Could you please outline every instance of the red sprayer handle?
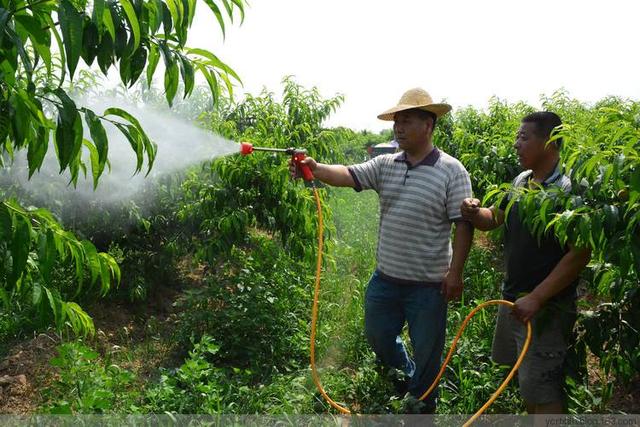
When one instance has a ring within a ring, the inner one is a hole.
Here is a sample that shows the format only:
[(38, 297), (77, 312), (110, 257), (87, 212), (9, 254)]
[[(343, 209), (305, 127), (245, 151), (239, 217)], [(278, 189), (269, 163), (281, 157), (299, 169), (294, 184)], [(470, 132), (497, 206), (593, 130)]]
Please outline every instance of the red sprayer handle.
[(305, 153), (298, 151), (293, 154), (292, 158), (296, 166), (302, 173), (303, 179), (306, 181), (312, 181), (314, 178), (313, 174), (310, 168), (307, 164), (301, 163), (306, 157)]

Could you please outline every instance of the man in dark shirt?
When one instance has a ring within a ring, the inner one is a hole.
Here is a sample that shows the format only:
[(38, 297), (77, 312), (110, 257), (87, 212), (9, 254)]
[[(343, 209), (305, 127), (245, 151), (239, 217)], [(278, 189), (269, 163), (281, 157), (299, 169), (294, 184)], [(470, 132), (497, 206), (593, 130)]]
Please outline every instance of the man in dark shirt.
[[(544, 234), (539, 241), (525, 225), (515, 202), (505, 219), (506, 199), (501, 205), (488, 208), (481, 207), (478, 199), (469, 198), (464, 200), (461, 206), (462, 217), (472, 223), (476, 229), (485, 231), (496, 228), (506, 222), (504, 248), (506, 275), (503, 287), (503, 298), (516, 303), (511, 310), (502, 305), (499, 311), (493, 343), (492, 357), (497, 363), (513, 365), (522, 349), (526, 335), (525, 322), (533, 322), (534, 335), (530, 348), (518, 372), (520, 392), (525, 401), (528, 413), (562, 413), (565, 408), (563, 367), (568, 345), (568, 334), (572, 330), (575, 319), (576, 285), (579, 273), (588, 263), (590, 251), (569, 246), (562, 246), (552, 233)], [(550, 140), (555, 128), (561, 125), (561, 119), (553, 112), (536, 112), (523, 118), (514, 147), (524, 171), (513, 180), (513, 188), (557, 186), (566, 191), (571, 191), (570, 179), (561, 173), (559, 150), (561, 139)], [(549, 316), (543, 316), (541, 311), (546, 311)]]

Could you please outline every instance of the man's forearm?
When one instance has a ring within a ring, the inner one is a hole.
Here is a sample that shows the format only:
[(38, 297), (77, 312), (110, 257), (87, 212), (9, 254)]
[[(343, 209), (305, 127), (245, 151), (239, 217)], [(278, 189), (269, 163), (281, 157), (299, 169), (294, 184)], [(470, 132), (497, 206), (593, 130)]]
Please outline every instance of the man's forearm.
[(552, 297), (567, 287), (577, 279), (580, 272), (588, 263), (590, 258), (590, 251), (586, 249), (580, 249), (572, 248), (560, 261), (548, 276), (532, 291), (530, 295), (538, 300), (539, 304), (544, 304)]
[(469, 222), (462, 220), (456, 222), (455, 225), (452, 260), (449, 271), (453, 273), (462, 275), (465, 262), (468, 256), (471, 247), (473, 236), (473, 227)]
[(329, 185), (339, 187), (355, 187), (355, 183), (346, 166), (340, 165), (332, 165), (317, 163), (317, 167), (313, 171), (315, 178)]

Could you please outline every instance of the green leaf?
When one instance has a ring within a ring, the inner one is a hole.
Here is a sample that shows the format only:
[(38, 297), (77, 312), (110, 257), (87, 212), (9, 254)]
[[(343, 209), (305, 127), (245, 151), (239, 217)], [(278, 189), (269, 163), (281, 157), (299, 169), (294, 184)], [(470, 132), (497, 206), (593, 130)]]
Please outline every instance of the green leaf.
[(101, 258), (100, 267), (100, 274), (101, 284), (103, 285), (110, 282), (111, 275), (111, 271), (107, 262), (103, 262)]
[(131, 31), (133, 35), (133, 51), (136, 51), (140, 45), (141, 37), (140, 30), (140, 26), (133, 6), (129, 0), (119, 0), (122, 7), (125, 12)]
[(129, 141), (137, 156), (137, 160), (136, 173), (141, 170), (143, 158), (143, 153), (146, 152), (148, 161), (148, 172), (150, 171), (155, 159), (157, 149), (154, 143), (152, 143), (137, 119), (127, 112), (118, 108), (110, 108), (105, 111), (105, 115), (116, 115), (132, 123), (132, 126), (128, 126), (121, 124), (116, 125)]
[(38, 55), (43, 59), (47, 72), (48, 77), (51, 77), (52, 64), (51, 49), (46, 45), (44, 45), (34, 42), (33, 45)]
[(148, 88), (151, 88), (154, 73), (159, 62), (160, 55), (157, 45), (151, 44), (149, 51), (148, 62), (146, 72), (147, 82)]
[(4, 241), (8, 244), (12, 241), (13, 235), (13, 221), (8, 207), (3, 201), (0, 205), (0, 241)]
[(83, 137), (82, 122), (80, 118), (80, 113), (76, 112), (76, 117), (73, 123), (73, 151), (71, 154), (71, 160), (69, 164), (69, 170), (71, 173), (71, 178), (70, 182), (75, 186), (78, 181), (78, 174), (81, 167), (85, 175), (88, 174), (80, 156), (81, 154)]
[(193, 22), (193, 21), (195, 14), (197, 2), (196, 0), (183, 0), (183, 6), (185, 11), (186, 19), (187, 22), (185, 23), (188, 28), (190, 28)]
[(95, 284), (96, 281), (100, 274), (101, 269), (100, 265), (100, 261), (97, 250), (93, 244), (88, 241), (84, 240), (82, 243), (89, 268), (91, 277), (91, 285)]
[[(169, 63), (165, 71), (164, 83), (165, 93), (166, 99), (170, 106), (172, 106), (178, 87), (179, 81), (179, 69), (174, 57), (170, 56), (169, 59)], [(165, 60), (167, 59), (165, 56)]]
[(27, 159), (29, 170), (29, 179), (37, 171), (39, 171), (41, 167), (49, 145), (49, 130), (41, 125), (38, 129), (36, 138), (30, 139), (28, 147)]
[(197, 67), (205, 78), (210, 88), (212, 95), (212, 100), (214, 106), (219, 98), (219, 88), (217, 80), (211, 71), (204, 66), (200, 64)]
[(194, 74), (194, 69), (192, 63), (187, 58), (182, 55), (180, 55), (181, 64), (180, 69), (184, 85), (184, 93), (183, 98), (187, 97), (192, 93), (194, 86), (195, 78)]
[(84, 271), (83, 266), (85, 259), (82, 243), (77, 240), (73, 239), (69, 239), (66, 243), (66, 247), (68, 248), (75, 265), (75, 278), (78, 284), (78, 289), (76, 290), (76, 294), (80, 293), (82, 289), (82, 285), (84, 281)]
[(93, 186), (94, 190), (96, 189), (98, 184), (99, 178), (101, 172), (100, 167), (98, 156), (98, 152), (95, 146), (89, 140), (83, 139), (83, 145), (89, 150), (91, 169), (93, 182)]
[(71, 78), (72, 79), (80, 57), (82, 49), (83, 25), (83, 18), (81, 13), (77, 11), (73, 4), (68, 0), (60, 0), (60, 5), (58, 10), (58, 14), (60, 26), (64, 43), (64, 48), (66, 53), (67, 65)]
[[(0, 10), (0, 28), (6, 28), (8, 20), (9, 20), (11, 15), (9, 10), (5, 8), (5, 4), (3, 2), (2, 6), (3, 6)], [(0, 43), (2, 43), (4, 35), (4, 31), (0, 31)]]
[(22, 147), (27, 137), (27, 132), (30, 126), (30, 114), (24, 98), (26, 96), (23, 92), (17, 91), (11, 95), (10, 101), (13, 107), (13, 113), (11, 116), (11, 133), (13, 136), (13, 142), (15, 147)]
[(116, 27), (116, 37), (114, 43), (114, 51), (116, 58), (126, 58), (132, 53), (131, 46), (128, 42), (128, 34), (125, 26), (121, 25)]
[(4, 32), (6, 37), (12, 41), (17, 52), (19, 55), (25, 71), (29, 80), (31, 80), (31, 76), (33, 72), (33, 65), (31, 59), (27, 53), (24, 45), (22, 40), (16, 32), (11, 28), (7, 27)]
[[(74, 333), (84, 335), (92, 336), (95, 332), (94, 324), (90, 316), (77, 304), (73, 302), (67, 302), (65, 305), (67, 315), (71, 323)], [(85, 359), (92, 360), (97, 357), (97, 353), (91, 352), (85, 355)]]
[(104, 18), (105, 4), (105, 0), (94, 0), (93, 3), (92, 17), (92, 21), (96, 26), (98, 30), (98, 33), (101, 37), (103, 34), (105, 29)]
[(134, 126), (119, 123), (115, 125), (126, 138), (129, 142), (132, 148), (136, 154), (136, 160), (137, 158), (135, 173), (137, 173), (141, 170), (144, 158), (144, 145), (139, 138)]
[(149, 31), (151, 35), (155, 35), (159, 29), (162, 22), (162, 6), (159, 2), (159, 0), (153, 0), (144, 3), (144, 7), (147, 9), (148, 13)]
[(58, 106), (58, 113), (57, 126), (55, 134), (55, 141), (56, 151), (58, 155), (61, 172), (69, 166), (74, 164), (79, 155), (82, 144), (82, 123), (77, 109), (75, 103), (71, 100), (63, 89), (57, 87), (53, 92), (62, 102), (62, 106)]
[(111, 107), (104, 111), (104, 116), (113, 115), (117, 116), (126, 120), (135, 126), (140, 130), (142, 130), (142, 126), (136, 118), (126, 111), (115, 107)]
[(11, 275), (9, 279), (9, 284), (16, 284), (21, 277), (26, 267), (31, 245), (31, 226), (27, 217), (20, 215), (15, 215), (15, 229), (13, 235), (11, 246), (12, 264), (12, 268)]
[(87, 21), (83, 31), (82, 45), (81, 56), (83, 58), (87, 65), (91, 65), (96, 57), (98, 53), (99, 34), (97, 26), (94, 23), (87, 19)]
[(112, 13), (110, 8), (105, 8), (102, 13), (102, 22), (104, 26), (107, 30), (110, 36), (112, 41), (116, 41), (116, 31), (115, 26), (113, 20)]
[(244, 5), (242, 0), (231, 0), (238, 8), (240, 10), (241, 16), (241, 23), (243, 23), (245, 15), (244, 9)]
[(98, 53), (97, 57), (99, 66), (104, 75), (107, 75), (109, 69), (113, 63), (114, 56), (113, 53), (114, 47), (112, 37), (108, 34), (103, 35), (101, 43), (98, 48)]
[(222, 0), (227, 13), (231, 21), (232, 23), (233, 21), (233, 6), (230, 0)]
[(1, 150), (9, 134), (9, 130), (11, 125), (11, 121), (10, 118), (12, 107), (9, 101), (0, 100), (0, 148)]
[(154, 164), (157, 153), (157, 144), (151, 141), (146, 134), (142, 131), (141, 136), (147, 155), (148, 161), (147, 175), (149, 174)]
[(32, 283), (32, 303), (34, 306), (38, 306), (42, 300), (42, 289), (41, 285), (37, 282)]
[(131, 86), (136, 82), (144, 69), (147, 61), (147, 52), (145, 47), (141, 47), (132, 55), (129, 67), (129, 81)]
[[(182, 37), (182, 33), (181, 29), (182, 25), (181, 2), (178, 0), (166, 0), (165, 4), (167, 7), (172, 21), (179, 39), (183, 42)], [(165, 33), (168, 34), (165, 29)]]
[(50, 37), (48, 33), (43, 29), (43, 24), (37, 19), (30, 15), (22, 14), (15, 15), (16, 26), (18, 29), (22, 27), (32, 41), (32, 42), (37, 43), (43, 45), (50, 45)]
[(171, 12), (168, 7), (166, 3), (162, 2), (161, 1), (162, 13), (162, 17), (164, 29), (165, 36), (165, 40), (170, 33), (171, 35), (172, 29), (172, 17)]
[(53, 313), (57, 326), (61, 327), (62, 325), (60, 321), (60, 310), (61, 302), (58, 294), (50, 291), (48, 287), (42, 286), (48, 299), (50, 307)]
[(215, 3), (213, 0), (204, 0), (207, 5), (214, 14), (219, 24), (223, 34), (223, 39), (226, 37), (225, 32), (225, 23), (220, 9)]
[(38, 253), (40, 265), (39, 266), (40, 273), (44, 279), (45, 283), (49, 283), (50, 279), (50, 274), (55, 263), (57, 253), (56, 248), (56, 235), (53, 231), (49, 229), (42, 235)]
[(214, 68), (218, 68), (222, 70), (226, 73), (230, 75), (237, 81), (241, 84), (243, 83), (240, 78), (234, 70), (224, 63), (216, 56), (212, 53), (204, 49), (196, 48), (190, 48), (185, 51), (190, 54), (195, 54), (208, 59), (208, 64)]
[(108, 142), (106, 132), (100, 119), (95, 114), (92, 110), (84, 109), (85, 116), (85, 120), (89, 129), (91, 137), (95, 146), (97, 154), (97, 170), (92, 165), (92, 169), (94, 180), (94, 189), (97, 184), (99, 178), (102, 174), (108, 157)]

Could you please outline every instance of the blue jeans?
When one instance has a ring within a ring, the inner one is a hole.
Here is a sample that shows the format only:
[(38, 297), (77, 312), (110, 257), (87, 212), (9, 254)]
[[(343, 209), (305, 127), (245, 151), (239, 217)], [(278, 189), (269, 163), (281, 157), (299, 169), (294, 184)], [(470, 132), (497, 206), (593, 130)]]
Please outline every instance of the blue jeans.
[[(410, 378), (408, 386), (409, 393), (418, 398), (424, 393), (434, 380), (440, 368), (445, 339), (447, 304), (440, 292), (440, 288), (417, 285), (399, 285), (384, 280), (375, 272), (369, 282), (365, 296), (365, 332), (369, 343), (383, 365), (401, 370)], [(415, 360), (411, 360), (400, 336), (405, 320), (408, 324), (409, 333)], [(436, 388), (424, 402), (427, 406), (435, 408)]]

